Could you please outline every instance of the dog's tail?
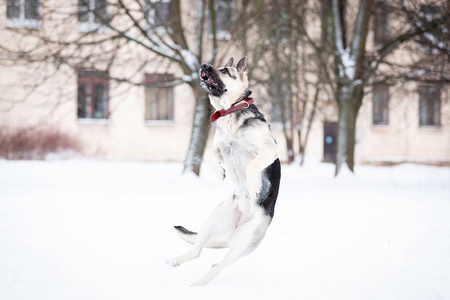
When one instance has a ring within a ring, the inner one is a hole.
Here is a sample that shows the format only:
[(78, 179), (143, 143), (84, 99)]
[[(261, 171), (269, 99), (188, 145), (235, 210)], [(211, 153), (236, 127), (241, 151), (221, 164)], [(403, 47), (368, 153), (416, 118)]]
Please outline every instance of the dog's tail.
[[(195, 243), (197, 237), (197, 233), (188, 230), (182, 226), (174, 226), (175, 229), (178, 234), (182, 239), (191, 244)], [(225, 241), (216, 240), (212, 239), (207, 242), (204, 246), (206, 248), (227, 248), (229, 244)]]

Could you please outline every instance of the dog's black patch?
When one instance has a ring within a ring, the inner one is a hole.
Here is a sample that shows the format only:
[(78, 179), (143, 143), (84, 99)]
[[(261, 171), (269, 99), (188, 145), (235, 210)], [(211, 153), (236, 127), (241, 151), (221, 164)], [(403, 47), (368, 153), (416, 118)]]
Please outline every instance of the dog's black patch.
[(198, 233), (193, 232), (188, 230), (182, 226), (174, 226), (175, 229), (184, 234), (191, 235), (195, 235)]
[(262, 187), (260, 192), (257, 198), (257, 204), (263, 208), (266, 214), (273, 218), (275, 206), (278, 194), (280, 182), (281, 174), (281, 167), (280, 160), (277, 158), (274, 162), (263, 171), (262, 176)]
[[(253, 124), (256, 121), (261, 121), (265, 123), (266, 123), (265, 117), (264, 116), (258, 109), (256, 105), (252, 104), (247, 108), (243, 109), (236, 112), (237, 115), (236, 115), (238, 119), (245, 118), (241, 128), (242, 129)], [(248, 88), (243, 94), (239, 100), (238, 99), (237, 103), (249, 97), (252, 93)]]
[(199, 73), (201, 80), (202, 87), (206, 89), (211, 96), (219, 97), (223, 95), (226, 91), (226, 90), (225, 86), (215, 68), (212, 66), (208, 64), (202, 64)]
[[(256, 121), (261, 121), (265, 123), (266, 123), (264, 116), (253, 103), (247, 108), (237, 112), (238, 114), (237, 116), (239, 120), (239, 118), (244, 117), (245, 119), (242, 125), (242, 129), (248, 126), (250, 126)], [(250, 114), (251, 116), (248, 115)]]

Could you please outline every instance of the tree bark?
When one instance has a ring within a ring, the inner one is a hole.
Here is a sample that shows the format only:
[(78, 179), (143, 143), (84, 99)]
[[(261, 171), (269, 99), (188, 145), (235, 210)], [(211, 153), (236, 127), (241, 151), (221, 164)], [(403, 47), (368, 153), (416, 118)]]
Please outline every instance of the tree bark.
[(305, 152), (309, 136), (316, 112), (317, 105), (319, 97), (319, 93), (322, 86), (320, 82), (320, 75), (321, 73), (319, 71), (319, 82), (316, 86), (316, 90), (315, 92), (313, 106), (309, 117), (307, 120), (307, 129), (306, 129), (304, 141), (302, 143), (301, 134), (301, 128), (298, 132), (299, 146), (299, 153), (301, 158), (300, 162), (300, 166), (304, 166), (305, 156)]
[(338, 107), (338, 126), (336, 152), (336, 166), (335, 175), (337, 176), (341, 169), (346, 166), (353, 172), (354, 171), (355, 153), (356, 129), (356, 121), (358, 113), (362, 103), (363, 93), (363, 85), (352, 86), (355, 84), (354, 82), (348, 85), (344, 85), (339, 88)]
[(200, 172), (202, 160), (208, 138), (211, 125), (209, 116), (212, 114), (213, 110), (210, 104), (208, 96), (206, 93), (200, 90), (198, 82), (194, 82), (191, 86), (194, 92), (196, 99), (199, 99), (195, 107), (192, 131), (190, 142), (184, 165), (183, 173), (192, 172), (198, 176)]

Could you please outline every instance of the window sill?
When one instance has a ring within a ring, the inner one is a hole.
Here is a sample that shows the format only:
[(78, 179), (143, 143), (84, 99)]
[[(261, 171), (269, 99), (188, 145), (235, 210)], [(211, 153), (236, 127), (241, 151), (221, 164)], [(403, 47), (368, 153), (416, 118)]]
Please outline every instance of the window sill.
[(102, 24), (94, 23), (78, 23), (78, 31), (81, 32), (89, 32), (104, 33), (108, 33), (112, 30), (109, 27)]
[(389, 125), (385, 124), (387, 125), (383, 125), (379, 124), (379, 125), (372, 124), (372, 130), (379, 131), (386, 131), (390, 129)]
[(33, 29), (38, 30), (42, 29), (42, 22), (38, 20), (17, 19), (16, 19), (7, 19), (6, 22), (6, 27), (9, 28), (14, 28)]
[(419, 128), (420, 130), (429, 131), (439, 131), (443, 128), (442, 127), (441, 125), (420, 125)]
[(165, 126), (175, 126), (175, 121), (173, 120), (146, 120), (145, 123), (146, 125), (151, 126), (160, 126), (158, 127)]
[(108, 119), (101, 119), (85, 118), (81, 118), (83, 119), (78, 118), (78, 124), (87, 125), (107, 125), (111, 124), (110, 120)]

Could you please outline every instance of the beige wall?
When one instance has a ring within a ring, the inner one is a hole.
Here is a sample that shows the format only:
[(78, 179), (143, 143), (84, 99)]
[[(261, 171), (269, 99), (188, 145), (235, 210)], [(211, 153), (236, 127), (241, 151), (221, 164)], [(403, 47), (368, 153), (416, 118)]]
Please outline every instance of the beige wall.
[[(195, 103), (194, 97), (188, 85), (181, 85), (174, 88), (175, 110), (174, 121), (169, 123), (156, 121), (148, 122), (144, 121), (145, 101), (144, 86), (135, 86), (110, 84), (110, 116), (108, 120), (78, 119), (76, 115), (77, 99), (77, 78), (73, 71), (66, 70), (40, 86), (28, 97), (26, 91), (21, 84), (20, 76), (15, 76), (25, 71), (20, 68), (8, 69), (0, 67), (0, 80), (7, 83), (8, 88), (3, 88), (0, 104), (0, 126), (11, 128), (58, 128), (78, 138), (82, 142), (86, 155), (98, 155), (108, 158), (129, 159), (166, 160), (181, 160), (186, 152), (191, 132), (192, 115)], [(8, 76), (11, 71), (13, 76)]]
[(433, 127), (419, 127), (419, 96), (416, 91), (416, 83), (410, 83), (402, 87), (395, 87), (390, 89), (389, 119), (389, 125), (385, 126), (372, 125), (372, 94), (366, 96), (357, 121), (357, 135), (356, 158), (357, 162), (384, 161), (416, 161), (421, 162), (450, 161), (450, 114), (449, 89), (443, 88), (441, 91), (441, 126)]
[[(12, 128), (23, 127), (56, 127), (77, 137), (83, 144), (87, 155), (94, 155), (114, 159), (132, 159), (162, 161), (182, 161), (186, 154), (191, 133), (191, 127), (195, 102), (191, 89), (186, 84), (175, 87), (175, 118), (173, 123), (144, 122), (145, 98), (144, 87), (110, 83), (110, 118), (106, 121), (93, 121), (78, 120), (76, 115), (77, 97), (77, 76), (73, 69), (64, 66), (57, 70), (50, 64), (45, 63), (28, 66), (3, 67), (10, 60), (0, 52), (0, 112), (0, 126)], [(418, 118), (418, 95), (415, 91), (415, 84), (411, 83), (391, 95), (389, 125), (382, 127), (372, 126), (371, 94), (366, 96), (357, 121), (356, 161), (361, 162), (377, 160), (450, 161), (450, 111), (449, 90), (443, 90), (441, 97), (441, 120), (442, 126), (433, 128), (420, 128)], [(133, 73), (140, 62), (137, 58), (149, 55), (131, 46), (122, 55), (110, 72), (114, 76), (126, 74), (133, 75), (135, 80), (141, 83), (145, 73), (170, 73), (181, 75), (180, 70), (173, 66), (163, 65), (156, 62), (137, 74)], [(336, 115), (319, 112), (313, 125), (306, 151), (308, 155), (320, 160), (323, 156), (323, 122), (327, 120), (335, 121)], [(5, 29), (5, 11), (3, 3), (0, 7), (0, 40), (16, 39), (16, 31)], [(285, 141), (280, 129), (274, 124), (273, 128), (279, 147), (281, 159), (287, 159)], [(35, 90), (28, 87), (42, 81)], [(44, 24), (44, 30), (49, 30), (52, 26)], [(268, 116), (268, 112), (264, 106), (262, 111)], [(76, 22), (70, 22), (76, 31)], [(33, 41), (20, 40), (25, 44)], [(258, 105), (258, 95), (252, 95), (256, 98)]]

